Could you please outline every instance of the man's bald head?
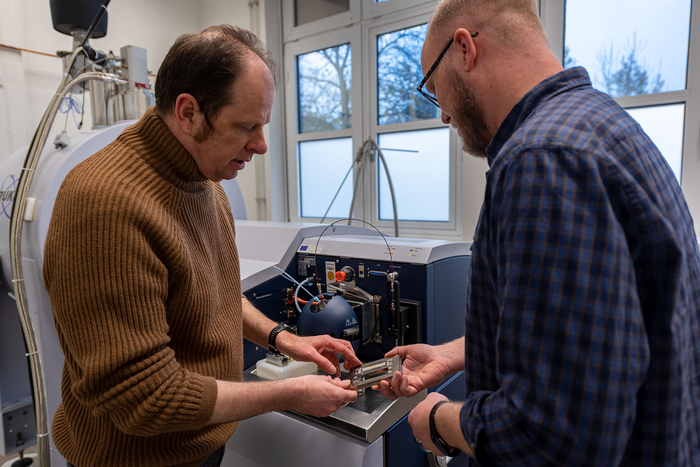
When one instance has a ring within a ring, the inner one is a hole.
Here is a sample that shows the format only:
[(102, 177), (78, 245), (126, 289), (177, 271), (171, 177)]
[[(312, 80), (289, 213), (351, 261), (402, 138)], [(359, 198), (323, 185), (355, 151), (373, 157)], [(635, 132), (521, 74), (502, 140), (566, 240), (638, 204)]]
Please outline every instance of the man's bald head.
[(490, 29), (506, 45), (515, 46), (521, 43), (523, 33), (529, 33), (540, 38), (543, 42), (547, 42), (546, 34), (540, 20), (535, 0), (443, 0), (439, 5), (430, 21), (426, 40), (437, 40), (441, 42), (447, 41), (458, 27), (467, 28), (473, 31), (479, 31), (483, 29)]
[[(488, 144), (509, 111), (532, 87), (561, 69), (561, 65), (551, 51), (538, 12), (535, 0), (444, 0), (439, 5), (430, 21), (421, 57), (421, 65), (425, 73), (438, 63), (425, 84), (425, 89), (434, 94), (440, 103), (442, 122), (451, 124), (457, 129), (466, 151), (476, 156), (485, 157)], [(444, 54), (441, 62), (436, 62), (442, 50)]]

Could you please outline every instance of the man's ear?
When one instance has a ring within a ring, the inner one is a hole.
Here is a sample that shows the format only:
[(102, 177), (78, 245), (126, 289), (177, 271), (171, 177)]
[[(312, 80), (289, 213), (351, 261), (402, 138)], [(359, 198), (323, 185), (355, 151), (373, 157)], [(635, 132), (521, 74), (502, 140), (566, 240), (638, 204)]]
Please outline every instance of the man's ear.
[(470, 32), (464, 28), (458, 28), (454, 34), (454, 40), (459, 52), (459, 65), (464, 70), (468, 72), (472, 70), (474, 66), (478, 52), (475, 41)]
[(191, 130), (195, 127), (200, 116), (201, 115), (199, 106), (197, 101), (191, 94), (184, 93), (177, 96), (174, 113), (176, 120), (184, 133), (191, 134)]

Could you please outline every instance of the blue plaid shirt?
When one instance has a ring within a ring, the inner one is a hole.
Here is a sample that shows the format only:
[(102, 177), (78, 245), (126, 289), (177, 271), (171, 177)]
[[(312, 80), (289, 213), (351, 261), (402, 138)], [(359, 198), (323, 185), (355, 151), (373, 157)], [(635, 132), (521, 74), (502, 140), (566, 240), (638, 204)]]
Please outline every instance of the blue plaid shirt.
[(636, 122), (607, 95), (593, 89), (585, 69), (575, 68), (561, 72), (537, 85), (513, 108), (488, 146), (489, 167), (485, 197), (473, 245), (465, 339), (465, 373), (468, 398), (461, 411), (463, 435), (474, 449), (478, 465), (557, 466), (700, 466), (700, 258), (691, 216), (677, 180), (657, 148)]

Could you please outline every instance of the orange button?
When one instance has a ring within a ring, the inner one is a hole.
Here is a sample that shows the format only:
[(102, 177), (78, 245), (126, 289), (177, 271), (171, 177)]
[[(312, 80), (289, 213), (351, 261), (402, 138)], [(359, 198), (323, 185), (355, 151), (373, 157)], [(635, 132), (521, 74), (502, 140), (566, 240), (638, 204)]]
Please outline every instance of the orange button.
[(337, 271), (335, 275), (336, 281), (341, 282), (345, 280), (346, 278), (346, 273), (343, 271)]

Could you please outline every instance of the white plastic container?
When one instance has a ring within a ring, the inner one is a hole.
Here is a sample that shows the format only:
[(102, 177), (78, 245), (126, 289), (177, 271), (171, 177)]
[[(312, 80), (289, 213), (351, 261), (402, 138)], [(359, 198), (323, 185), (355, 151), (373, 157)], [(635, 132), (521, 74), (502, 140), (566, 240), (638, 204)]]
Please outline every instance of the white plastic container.
[(292, 360), (285, 366), (279, 366), (263, 359), (256, 362), (256, 375), (264, 379), (271, 380), (276, 380), (301, 376), (311, 374), (316, 374), (318, 367), (314, 362), (303, 362)]

